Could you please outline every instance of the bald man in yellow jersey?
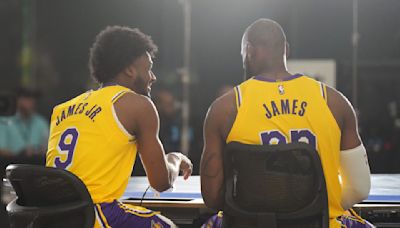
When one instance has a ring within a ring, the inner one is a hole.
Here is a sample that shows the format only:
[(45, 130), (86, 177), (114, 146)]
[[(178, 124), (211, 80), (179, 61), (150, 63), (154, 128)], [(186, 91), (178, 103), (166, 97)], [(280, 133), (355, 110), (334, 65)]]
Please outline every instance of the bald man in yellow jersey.
[[(246, 80), (229, 92), (218, 99), (211, 105), (204, 124), (204, 146), (201, 164), (201, 188), (203, 197), (207, 206), (219, 210), (223, 210), (224, 196), (223, 151), (226, 144), (233, 141), (249, 144), (261, 144), (265, 145), (303, 141), (315, 147), (320, 156), (326, 181), (328, 197), (330, 228), (349, 227), (372, 227), (371, 224), (356, 215), (347, 215), (345, 211), (368, 196), (370, 185), (369, 167), (365, 151), (357, 130), (357, 123), (353, 108), (346, 98), (340, 93), (334, 89), (305, 75), (299, 74), (292, 75), (287, 71), (286, 62), (288, 47), (284, 32), (280, 25), (274, 21), (267, 19), (259, 19), (248, 27), (243, 35), (241, 52), (246, 76)], [(221, 227), (221, 213), (209, 220), (204, 227)], [(343, 182), (339, 182), (339, 172)]]
[(152, 57), (158, 49), (150, 37), (144, 34), (138, 29), (133, 29), (126, 27), (113, 26), (107, 28), (98, 34), (90, 52), (90, 68), (92, 76), (102, 86), (95, 90), (91, 90), (55, 107), (51, 119), (50, 135), (46, 160), (46, 165), (68, 170), (78, 176), (85, 184), (93, 200), (96, 218), (95, 227), (116, 228), (149, 227), (176, 227), (171, 221), (158, 213), (145, 208), (126, 205), (118, 201), (125, 190), (138, 152), (144, 165), (150, 185), (159, 192), (169, 189), (181, 170), (186, 180), (191, 175), (192, 165), (189, 159), (181, 153), (174, 152), (165, 155), (163, 147), (158, 137), (159, 119), (154, 105), (150, 98), (151, 85), (155, 82), (156, 78), (152, 71)]

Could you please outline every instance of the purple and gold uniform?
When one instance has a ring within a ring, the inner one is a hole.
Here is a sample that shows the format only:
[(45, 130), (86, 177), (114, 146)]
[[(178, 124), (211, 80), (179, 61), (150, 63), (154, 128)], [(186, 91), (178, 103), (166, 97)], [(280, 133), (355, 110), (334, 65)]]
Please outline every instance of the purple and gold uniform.
[(135, 137), (127, 132), (117, 118), (113, 104), (126, 93), (135, 93), (122, 86), (114, 85), (86, 92), (66, 102), (56, 106), (53, 111), (50, 128), (50, 134), (46, 159), (46, 166), (65, 169), (77, 175), (85, 184), (95, 204), (96, 220), (95, 227), (169, 227), (173, 224), (157, 212), (153, 212), (144, 208), (125, 205), (117, 201), (124, 192), (131, 174), (137, 152), (137, 145)]
[[(304, 75), (297, 74), (280, 81), (271, 80), (258, 76), (252, 78), (235, 87), (237, 114), (236, 118), (227, 138), (226, 143), (234, 141), (246, 144), (268, 145), (272, 144), (296, 142), (305, 142), (315, 147), (320, 156), (326, 182), (327, 188), (330, 223), (329, 227), (334, 228), (346, 227), (345, 224), (354, 224), (350, 227), (369, 227), (361, 218), (352, 220), (350, 215), (346, 216), (341, 204), (342, 187), (339, 179), (340, 149), (341, 131), (327, 103), (327, 92), (324, 84)], [(361, 226), (354, 226), (355, 222)]]

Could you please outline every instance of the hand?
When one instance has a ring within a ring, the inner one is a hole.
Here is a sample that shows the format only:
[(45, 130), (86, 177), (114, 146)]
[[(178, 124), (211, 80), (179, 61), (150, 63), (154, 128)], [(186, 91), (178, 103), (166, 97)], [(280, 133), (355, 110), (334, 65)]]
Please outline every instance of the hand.
[(174, 156), (178, 157), (180, 161), (180, 165), (179, 168), (180, 170), (183, 174), (184, 180), (188, 179), (188, 178), (192, 173), (193, 169), (193, 165), (189, 158), (183, 154), (178, 152), (170, 152), (172, 153), (168, 153), (167, 156)]
[(190, 159), (184, 155), (182, 153), (181, 155), (181, 159), (180, 170), (181, 170), (183, 174), (184, 180), (187, 180), (188, 178), (192, 173), (193, 169), (193, 165)]

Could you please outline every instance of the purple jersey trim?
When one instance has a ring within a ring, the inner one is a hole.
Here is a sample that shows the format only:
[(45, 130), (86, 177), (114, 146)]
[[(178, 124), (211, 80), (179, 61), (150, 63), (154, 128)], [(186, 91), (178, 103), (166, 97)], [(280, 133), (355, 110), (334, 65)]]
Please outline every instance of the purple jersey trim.
[(100, 213), (98, 207), (97, 209), (97, 205), (94, 205), (95, 211), (97, 215), (97, 216), (99, 219), (101, 223), (102, 227), (106, 228), (107, 227), (105, 222), (103, 220)]
[(236, 86), (235, 89), (237, 93), (238, 99), (237, 97), (238, 101), (238, 107), (242, 106), (241, 105), (241, 96), (239, 86)]
[(126, 92), (128, 92), (124, 90), (122, 91), (121, 91), (114, 96), (111, 101), (113, 104), (119, 97), (120, 99), (121, 95), (125, 93)]
[(322, 82), (320, 82), (322, 93), (323, 98), (326, 99), (325, 90), (324, 86)]
[(300, 74), (295, 74), (293, 75), (292, 75), (288, 77), (281, 80), (278, 80), (266, 78), (261, 75), (255, 76), (253, 79), (261, 81), (270, 82), (276, 82), (287, 81), (295, 79), (300, 77), (304, 75)]

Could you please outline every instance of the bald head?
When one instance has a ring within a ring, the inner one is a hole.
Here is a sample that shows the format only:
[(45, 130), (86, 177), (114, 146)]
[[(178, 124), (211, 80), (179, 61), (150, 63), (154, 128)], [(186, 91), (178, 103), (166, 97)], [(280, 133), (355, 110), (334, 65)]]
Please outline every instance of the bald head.
[(245, 31), (245, 35), (246, 41), (255, 46), (262, 46), (267, 47), (280, 53), (278, 54), (283, 54), (285, 44), (286, 40), (286, 37), (282, 28), (278, 23), (272, 20), (268, 19), (259, 19), (251, 24)]
[[(265, 67), (282, 67), (279, 65), (285, 64), (286, 52), (286, 37), (284, 32), (281, 26), (276, 22), (272, 20), (263, 18), (258, 20), (254, 22), (246, 29), (242, 39), (242, 54), (244, 66), (245, 70), (252, 72), (249, 74), (260, 73), (255, 71), (259, 71)], [(252, 68), (250, 69), (246, 69), (247, 68)]]

